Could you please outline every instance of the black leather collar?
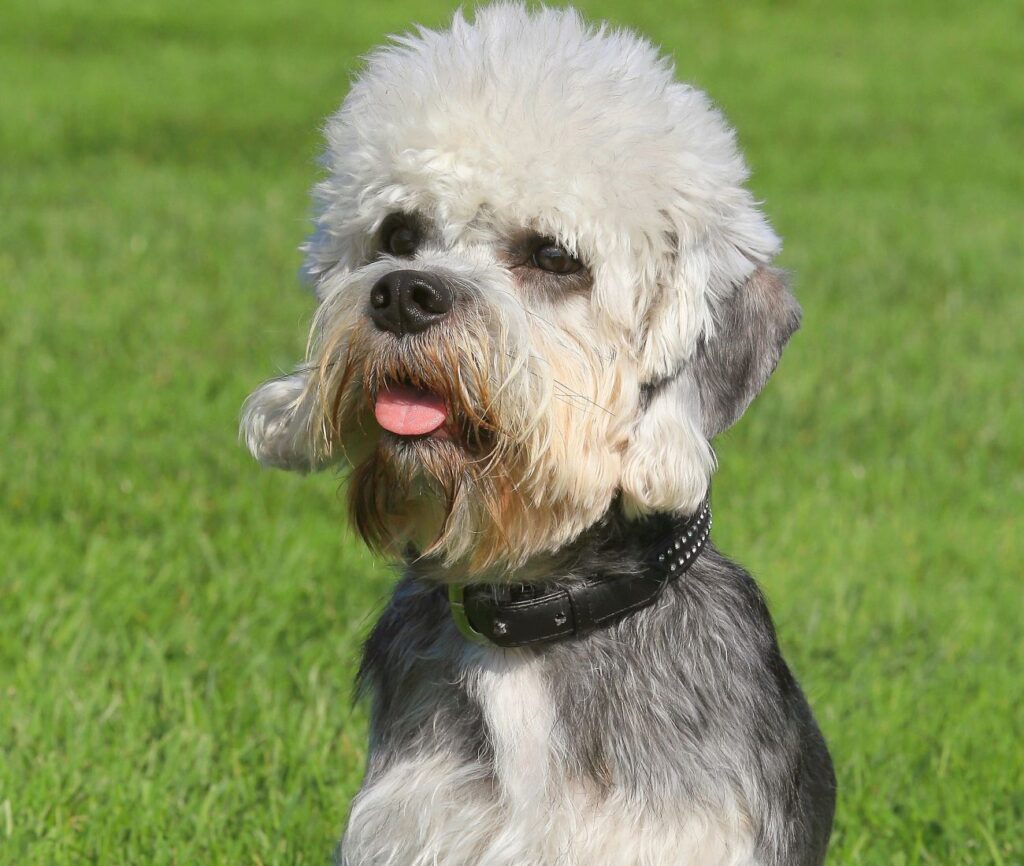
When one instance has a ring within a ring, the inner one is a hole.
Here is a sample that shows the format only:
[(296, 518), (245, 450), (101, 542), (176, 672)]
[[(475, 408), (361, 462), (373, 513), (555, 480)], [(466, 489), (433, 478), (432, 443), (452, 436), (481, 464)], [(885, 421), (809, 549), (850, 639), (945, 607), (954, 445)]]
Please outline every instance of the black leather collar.
[(658, 552), (642, 573), (584, 580), (566, 585), (523, 585), (475, 584), (449, 587), (448, 594), (452, 617), (460, 632), (470, 641), (502, 647), (518, 647), (579, 637), (597, 628), (610, 625), (657, 601), (668, 584), (686, 572), (703, 550), (710, 532), (711, 514), (709, 503), (706, 499), (702, 505)]

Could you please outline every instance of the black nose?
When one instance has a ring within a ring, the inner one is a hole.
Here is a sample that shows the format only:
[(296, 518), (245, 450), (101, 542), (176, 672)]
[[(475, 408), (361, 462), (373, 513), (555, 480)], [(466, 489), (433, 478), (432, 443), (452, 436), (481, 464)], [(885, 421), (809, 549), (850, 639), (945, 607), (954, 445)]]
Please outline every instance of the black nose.
[(398, 270), (387, 274), (376, 282), (371, 291), (370, 300), (371, 316), (377, 327), (397, 335), (421, 333), (436, 322), (444, 318), (451, 310), (454, 300), (452, 291), (441, 279), (430, 273), (411, 270)]

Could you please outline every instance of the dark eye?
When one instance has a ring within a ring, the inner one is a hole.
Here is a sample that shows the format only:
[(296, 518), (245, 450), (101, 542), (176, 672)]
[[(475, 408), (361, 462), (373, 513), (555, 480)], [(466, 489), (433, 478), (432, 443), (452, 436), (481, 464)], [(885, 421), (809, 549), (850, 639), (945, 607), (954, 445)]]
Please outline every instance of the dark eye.
[(419, 235), (415, 228), (403, 222), (397, 222), (385, 226), (382, 235), (382, 246), (385, 252), (395, 256), (402, 257), (410, 256), (416, 251), (419, 241)]
[(563, 275), (574, 273), (580, 269), (581, 265), (580, 261), (569, 254), (567, 250), (555, 243), (545, 242), (535, 250), (531, 262), (539, 269), (553, 273)]

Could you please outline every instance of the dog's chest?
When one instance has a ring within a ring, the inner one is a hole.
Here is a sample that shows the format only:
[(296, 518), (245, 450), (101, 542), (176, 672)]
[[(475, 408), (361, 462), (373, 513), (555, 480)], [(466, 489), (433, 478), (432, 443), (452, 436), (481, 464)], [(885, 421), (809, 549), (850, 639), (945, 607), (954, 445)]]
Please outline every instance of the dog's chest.
[(343, 866), (596, 866), (754, 866), (752, 837), (735, 809), (712, 815), (682, 803), (646, 809), (641, 798), (620, 792), (598, 795), (597, 790), (569, 768), (574, 719), (559, 716), (537, 659), (514, 651), (487, 651), (479, 659), (466, 685), (481, 711), (489, 755), (466, 761), (439, 730), (423, 748), (395, 763), (365, 786), (354, 803), (342, 849)]

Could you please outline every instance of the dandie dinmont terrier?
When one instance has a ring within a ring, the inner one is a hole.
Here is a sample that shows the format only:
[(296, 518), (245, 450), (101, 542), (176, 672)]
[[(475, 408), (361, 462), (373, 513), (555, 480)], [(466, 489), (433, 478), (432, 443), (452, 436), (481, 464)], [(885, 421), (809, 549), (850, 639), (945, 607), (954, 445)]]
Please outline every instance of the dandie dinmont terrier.
[(748, 174), (731, 129), (701, 91), (675, 81), (671, 63), (631, 32), (586, 26), (574, 11), (494, 5), (442, 32), (420, 29), (372, 53), (340, 109), (327, 123), (326, 178), (315, 187), (315, 231), (304, 247), (305, 269), (318, 298), (306, 359), (293, 374), (264, 383), (246, 402), (241, 429), (251, 451), (265, 465), (305, 471), (346, 462), (351, 522), (369, 545), (404, 562), (404, 575), (365, 646), (359, 683), (372, 697), (372, 727), (365, 781), (352, 806), (338, 858), (348, 866), (666, 866), (810, 866), (824, 859), (833, 816), (834, 778), (829, 754), (801, 690), (781, 657), (765, 601), (749, 575), (710, 544), (709, 482), (716, 462), (710, 440), (735, 422), (765, 383), (801, 316), (783, 275), (770, 265), (781, 244), (745, 184)]

